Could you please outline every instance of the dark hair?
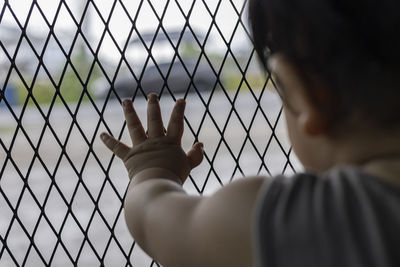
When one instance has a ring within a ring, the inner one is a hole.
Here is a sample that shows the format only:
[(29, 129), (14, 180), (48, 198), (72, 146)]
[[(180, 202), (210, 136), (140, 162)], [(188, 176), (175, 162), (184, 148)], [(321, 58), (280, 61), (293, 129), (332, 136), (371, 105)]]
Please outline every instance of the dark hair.
[(251, 0), (249, 8), (249, 18), (253, 34), (254, 45), (265, 68), (269, 53), (279, 52), (288, 57), (299, 69), (316, 76), (324, 85), (335, 100), (332, 110), (327, 111), (329, 116), (334, 116), (334, 123), (340, 122), (350, 115), (359, 114), (367, 120), (384, 128), (390, 128), (400, 124), (400, 4), (398, 0), (261, 0)]

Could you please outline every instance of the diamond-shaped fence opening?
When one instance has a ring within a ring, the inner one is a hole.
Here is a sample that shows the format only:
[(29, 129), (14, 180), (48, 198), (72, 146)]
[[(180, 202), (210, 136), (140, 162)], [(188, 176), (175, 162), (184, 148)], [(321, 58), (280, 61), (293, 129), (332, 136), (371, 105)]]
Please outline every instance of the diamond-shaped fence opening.
[(261, 71), (252, 43), (247, 20), (247, 0), (143, 0), (139, 1), (115, 0), (111, 1), (95, 0), (40, 0), (20, 2), (15, 0), (4, 0), (0, 7), (0, 266), (159, 266), (136, 245), (125, 227), (122, 204), (128, 181), (123, 165), (99, 141), (99, 132), (106, 131), (126, 142), (128, 137), (120, 106), (122, 98), (133, 98), (139, 116), (143, 118), (146, 113), (146, 95), (151, 92), (159, 93), (164, 119), (167, 120), (176, 98), (185, 98), (187, 102), (183, 146), (186, 150), (198, 139), (205, 143), (205, 155), (203, 163), (193, 171), (184, 187), (190, 194), (209, 194), (235, 179), (249, 175), (291, 174), (301, 167), (291, 150), (285, 131), (281, 105), (275, 92), (273, 80)]

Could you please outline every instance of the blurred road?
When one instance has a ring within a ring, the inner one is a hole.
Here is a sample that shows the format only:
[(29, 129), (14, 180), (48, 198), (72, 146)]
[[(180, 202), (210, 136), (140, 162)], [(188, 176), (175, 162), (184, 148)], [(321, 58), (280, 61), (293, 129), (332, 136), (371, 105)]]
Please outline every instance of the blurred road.
[[(46, 125), (46, 121), (36, 108), (30, 107), (24, 113), (21, 124), (32, 143), (37, 148), (40, 159), (34, 157), (35, 152), (20, 129), (14, 142), (12, 142), (17, 123), (8, 110), (3, 108), (0, 112), (0, 138), (9, 150), (12, 143), (11, 156), (21, 173), (16, 170), (9, 159), (0, 178), (0, 186), (4, 194), (0, 196), (0, 236), (7, 239), (7, 245), (19, 263), (23, 261), (28, 249), (31, 250), (27, 259), (28, 266), (43, 266), (36, 252), (37, 248), (48, 262), (56, 248), (56, 252), (52, 259), (52, 266), (71, 266), (63, 247), (69, 251), (74, 259), (79, 256), (78, 264), (82, 266), (98, 266), (98, 258), (104, 258), (106, 266), (122, 266), (126, 264), (121, 249), (128, 255), (132, 242), (124, 222), (123, 213), (119, 213), (122, 197), (128, 183), (126, 173), (122, 163), (118, 160), (113, 160), (110, 166), (111, 154), (99, 140), (98, 134), (107, 129), (90, 103), (84, 103), (77, 111), (74, 120), (63, 105), (58, 105), (54, 107), (48, 120), (58, 138), (53, 133)], [(206, 109), (196, 94), (187, 97), (186, 117), (193, 131), (186, 124), (182, 145), (187, 150), (195, 140), (193, 132), (204, 144), (207, 157), (199, 167), (192, 171), (192, 178), (201, 190), (211, 167), (210, 162), (214, 158), (212, 170), (204, 190), (204, 194), (209, 194), (221, 187), (216, 175), (225, 185), (233, 176), (235, 180), (243, 175), (237, 170), (237, 161), (245, 175), (256, 175), (263, 162), (273, 175), (281, 173), (286, 163), (286, 158), (274, 137), (264, 155), (265, 148), (273, 132), (259, 110), (247, 134), (242, 125), (248, 130), (257, 107), (261, 107), (271, 124), (275, 124), (280, 108), (280, 103), (275, 93), (266, 91), (258, 105), (249, 92), (240, 93), (234, 106), (236, 110), (228, 120), (232, 105), (223, 92), (216, 92), (207, 108), (213, 118), (207, 115), (199, 131), (200, 124)], [(123, 123), (122, 111), (118, 102), (109, 102), (104, 111), (104, 120), (115, 137), (120, 134)], [(150, 266), (151, 261), (136, 245), (130, 257), (132, 266)], [(283, 116), (274, 131), (286, 152), (290, 147), (285, 131)], [(174, 102), (170, 96), (165, 95), (160, 101), (166, 125)], [(145, 99), (137, 99), (134, 105), (140, 117), (145, 119), (146, 107)], [(25, 233), (13, 217), (13, 212), (3, 197), (6, 196), (12, 206), (17, 209), (18, 218), (29, 232)], [(0, 260), (0, 266), (14, 266), (6, 250)], [(191, 194), (198, 194), (195, 186), (191, 181), (187, 181), (185, 187)], [(3, 167), (6, 160), (6, 152), (0, 147), (0, 166)], [(301, 168), (296, 159), (292, 154), (291, 160), (297, 170)], [(32, 236), (36, 247), (31, 247), (27, 234)], [(221, 141), (220, 131), (224, 131), (224, 142), (216, 149)], [(60, 233), (61, 239), (59, 243), (53, 231)], [(121, 138), (128, 142), (126, 129)], [(267, 170), (263, 167), (259, 173), (267, 175)], [(58, 142), (65, 145), (65, 155)], [(15, 108), (15, 113), (19, 116), (20, 108)], [(44, 136), (37, 145), (44, 128)], [(71, 110), (74, 114), (76, 107), (71, 105)], [(108, 178), (102, 169), (108, 169)], [(97, 107), (102, 108), (103, 103), (99, 102)], [(260, 159), (256, 151), (265, 157)], [(45, 213), (45, 217), (40, 213), (42, 208)], [(46, 115), (48, 107), (43, 107)], [(80, 131), (74, 121), (81, 127)], [(11, 230), (8, 226), (13, 222)], [(252, 143), (246, 137), (251, 137)]]

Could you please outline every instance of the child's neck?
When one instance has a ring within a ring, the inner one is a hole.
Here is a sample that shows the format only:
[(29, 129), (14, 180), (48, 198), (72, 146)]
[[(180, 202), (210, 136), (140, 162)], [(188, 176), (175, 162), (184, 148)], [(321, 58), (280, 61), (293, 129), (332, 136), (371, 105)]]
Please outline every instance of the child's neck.
[(377, 132), (373, 133), (356, 136), (347, 140), (342, 146), (343, 150), (338, 154), (343, 163), (352, 163), (359, 166), (367, 172), (382, 179), (400, 189), (400, 132), (393, 132), (393, 134), (381, 134)]
[(366, 172), (378, 177), (396, 187), (400, 189), (400, 155), (398, 155), (396, 159), (396, 157), (389, 159), (376, 160), (369, 162), (362, 166), (362, 167)]

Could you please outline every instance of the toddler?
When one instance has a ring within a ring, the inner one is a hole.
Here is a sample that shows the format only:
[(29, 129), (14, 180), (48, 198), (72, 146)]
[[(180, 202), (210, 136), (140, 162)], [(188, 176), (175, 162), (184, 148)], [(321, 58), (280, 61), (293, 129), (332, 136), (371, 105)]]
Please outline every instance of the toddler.
[(249, 5), (249, 17), (256, 49), (263, 65), (273, 75), (283, 102), (288, 132), (294, 151), (307, 171), (288, 177), (248, 177), (233, 182), (208, 197), (188, 196), (181, 187), (191, 171), (203, 160), (202, 143), (196, 143), (188, 153), (182, 150), (181, 139), (183, 133), (185, 100), (176, 100), (167, 129), (164, 131), (157, 94), (148, 95), (147, 133), (143, 128), (130, 100), (124, 100), (122, 104), (132, 143), (129, 147), (105, 133), (100, 136), (106, 146), (122, 159), (128, 171), (130, 182), (124, 205), (127, 226), (137, 243), (152, 257), (167, 267), (183, 266), (192, 267), (218, 266), (319, 267), (324, 266), (341, 267), (374, 266), (379, 267), (400, 266), (400, 89), (398, 82), (400, 71), (400, 2), (393, 0), (250, 0)]

